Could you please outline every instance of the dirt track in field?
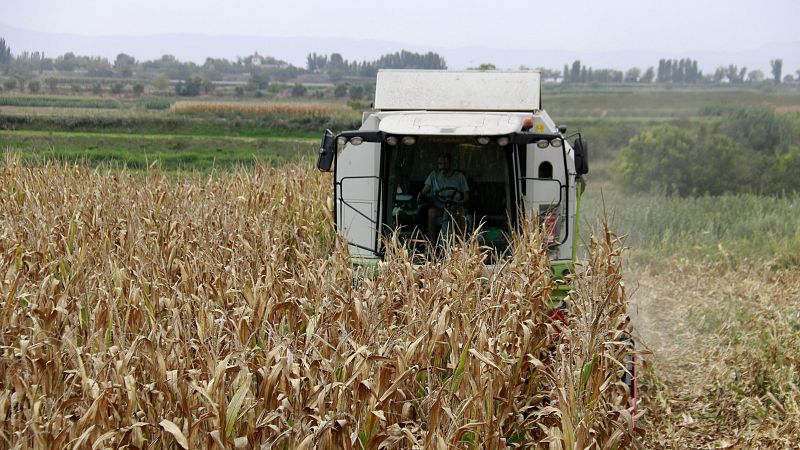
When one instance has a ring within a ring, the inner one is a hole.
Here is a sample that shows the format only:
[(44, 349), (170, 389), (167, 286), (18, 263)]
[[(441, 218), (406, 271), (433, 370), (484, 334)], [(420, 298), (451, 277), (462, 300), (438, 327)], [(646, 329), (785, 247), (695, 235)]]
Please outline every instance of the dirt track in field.
[(691, 323), (690, 316), (695, 313), (699, 302), (714, 300), (704, 296), (703, 279), (696, 274), (671, 268), (669, 271), (628, 271), (626, 282), (630, 300), (630, 310), (637, 336), (637, 346), (646, 352), (640, 377), (641, 407), (645, 413), (642, 423), (645, 432), (643, 442), (646, 448), (661, 448), (678, 449), (733, 448), (736, 437), (716, 427), (716, 423), (704, 416), (704, 391), (714, 381), (707, 367), (716, 361), (706, 361), (704, 349), (713, 344), (706, 335), (701, 335)]
[(644, 351), (644, 366), (640, 372), (640, 409), (643, 413), (640, 424), (644, 431), (642, 441), (644, 448), (689, 449), (780, 449), (797, 448), (800, 441), (800, 390), (797, 386), (800, 358), (800, 270), (761, 262), (731, 268), (724, 262), (711, 266), (687, 260), (663, 262), (657, 268), (627, 269), (625, 280), (639, 349)]

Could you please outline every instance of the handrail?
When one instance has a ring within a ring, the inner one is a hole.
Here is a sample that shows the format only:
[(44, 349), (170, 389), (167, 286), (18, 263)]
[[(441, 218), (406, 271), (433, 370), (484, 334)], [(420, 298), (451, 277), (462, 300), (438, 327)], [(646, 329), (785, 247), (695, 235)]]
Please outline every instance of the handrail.
[[(558, 202), (555, 204), (560, 206), (567, 190), (568, 186), (559, 180), (550, 178), (526, 177), (517, 177), (518, 182), (533, 181), (537, 181), (539, 182), (544, 181), (557, 183), (559, 187), (558, 193), (559, 191)], [(556, 245), (561, 245), (568, 241), (569, 235), (569, 215), (568, 200), (564, 205), (564, 210), (563, 215), (565, 222), (565, 230), (563, 239)]]

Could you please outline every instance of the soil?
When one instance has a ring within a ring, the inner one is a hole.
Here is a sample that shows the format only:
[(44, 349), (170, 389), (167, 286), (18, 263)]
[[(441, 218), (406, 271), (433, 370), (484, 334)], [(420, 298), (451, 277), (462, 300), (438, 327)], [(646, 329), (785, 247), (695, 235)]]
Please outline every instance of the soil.
[(705, 355), (707, 347), (713, 344), (692, 325), (692, 315), (697, 312), (698, 302), (715, 301), (706, 296), (702, 276), (684, 271), (628, 270), (625, 277), (630, 301), (629, 312), (633, 321), (638, 349), (643, 351), (643, 367), (640, 371), (640, 384), (643, 438), (645, 448), (683, 449), (732, 448), (737, 439), (717, 427), (716, 421), (704, 414), (703, 402), (707, 388), (714, 383)]

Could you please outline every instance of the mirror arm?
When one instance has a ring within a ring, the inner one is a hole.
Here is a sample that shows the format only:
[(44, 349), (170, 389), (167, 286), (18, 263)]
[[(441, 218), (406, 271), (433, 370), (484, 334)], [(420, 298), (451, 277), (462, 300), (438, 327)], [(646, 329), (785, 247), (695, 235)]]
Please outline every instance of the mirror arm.
[(355, 137), (361, 137), (366, 142), (370, 142), (374, 143), (383, 142), (385, 138), (385, 133), (382, 131), (361, 131), (356, 130), (352, 131), (344, 131), (338, 134), (335, 138), (343, 137), (348, 139)]
[(512, 143), (519, 145), (531, 144), (541, 140), (551, 140), (561, 138), (561, 135), (557, 134), (534, 133), (526, 132), (517, 132), (510, 135)]

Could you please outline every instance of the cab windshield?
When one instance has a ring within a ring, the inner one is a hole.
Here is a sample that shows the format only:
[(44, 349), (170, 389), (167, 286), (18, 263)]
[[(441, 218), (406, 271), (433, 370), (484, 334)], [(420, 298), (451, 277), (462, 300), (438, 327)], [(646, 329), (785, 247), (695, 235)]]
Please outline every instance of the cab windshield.
[(472, 138), (443, 138), (421, 136), (413, 145), (384, 146), (387, 196), (383, 213), (384, 235), (388, 237), (396, 231), (401, 242), (422, 254), (441, 246), (451, 235), (470, 236), (477, 228), (479, 243), (501, 253), (505, 252), (516, 209), (512, 186), (513, 180), (512, 145), (501, 147), (493, 142), (482, 146)]

